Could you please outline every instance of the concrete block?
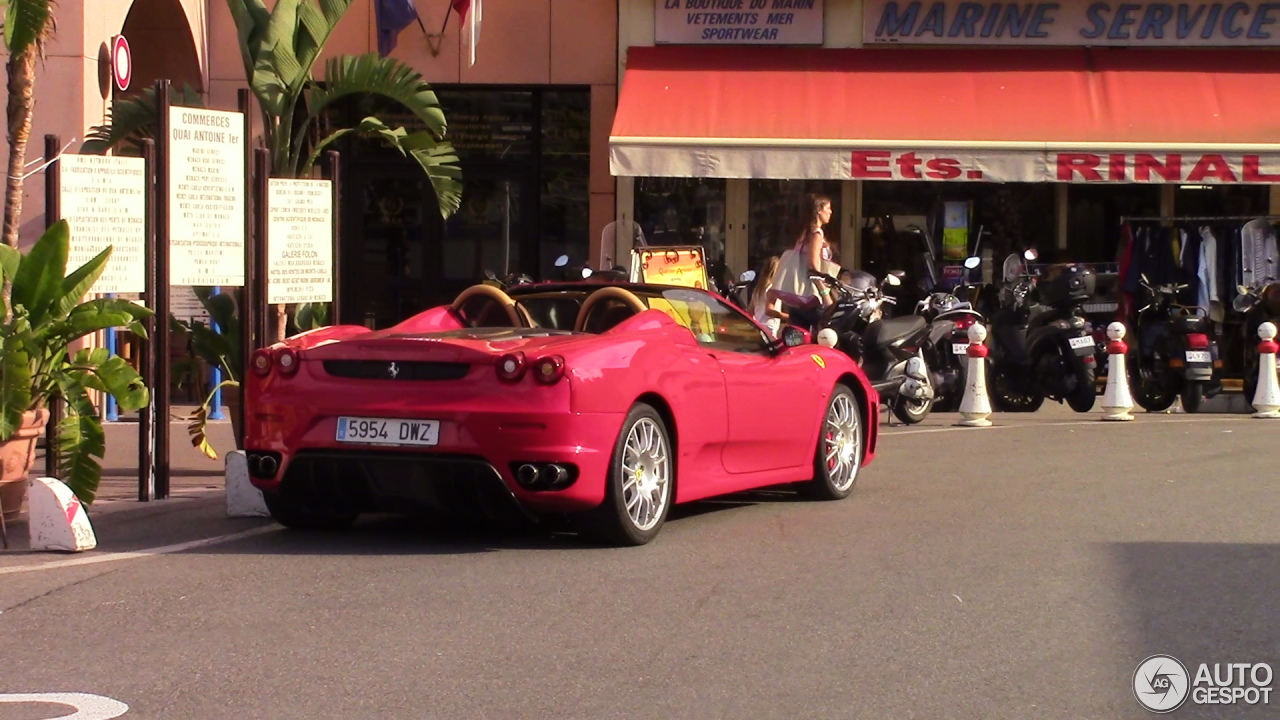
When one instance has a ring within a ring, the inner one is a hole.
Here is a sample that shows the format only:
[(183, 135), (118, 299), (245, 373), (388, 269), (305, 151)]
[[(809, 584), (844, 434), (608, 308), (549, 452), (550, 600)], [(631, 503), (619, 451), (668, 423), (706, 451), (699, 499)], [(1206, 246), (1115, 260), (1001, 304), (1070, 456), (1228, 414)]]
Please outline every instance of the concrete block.
[(96, 537), (88, 517), (80, 501), (66, 485), (56, 478), (40, 477), (30, 480), (28, 500), (29, 512), (30, 549), (40, 551), (80, 552), (95, 549)]
[(226, 452), (226, 484), (227, 516), (232, 517), (270, 517), (266, 506), (261, 491), (252, 485), (249, 474), (246, 454), (241, 450)]

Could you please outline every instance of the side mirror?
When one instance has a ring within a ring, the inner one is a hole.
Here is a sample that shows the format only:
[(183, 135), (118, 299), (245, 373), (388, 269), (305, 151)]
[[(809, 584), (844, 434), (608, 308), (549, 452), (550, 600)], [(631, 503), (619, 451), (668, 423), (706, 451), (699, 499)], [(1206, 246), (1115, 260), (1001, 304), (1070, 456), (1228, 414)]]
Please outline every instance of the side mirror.
[(890, 286), (900, 286), (902, 282), (899, 276), (894, 273), (889, 273), (885, 278), (885, 283)]
[(1023, 254), (1024, 258), (1029, 261), (1035, 261), (1038, 257), (1038, 252), (1033, 248), (1028, 248)]
[(973, 269), (978, 268), (981, 264), (981, 259), (975, 255), (970, 257), (966, 258), (963, 264), (965, 268), (969, 269)]
[(740, 275), (740, 281), (745, 283), (755, 280), (756, 276), (756, 272), (753, 270), (747, 270)]
[(796, 326), (783, 326), (780, 339), (784, 347), (796, 347), (808, 343), (808, 333)]
[(1242, 294), (1235, 297), (1232, 304), (1235, 311), (1243, 313), (1251, 309), (1255, 303), (1254, 297), (1246, 294)]
[(556, 259), (554, 263), (555, 267), (564, 267), (568, 265), (569, 259), (568, 255), (561, 255)]
[(592, 276), (593, 272), (590, 268), (583, 267), (581, 271), (581, 275), (584, 280)]

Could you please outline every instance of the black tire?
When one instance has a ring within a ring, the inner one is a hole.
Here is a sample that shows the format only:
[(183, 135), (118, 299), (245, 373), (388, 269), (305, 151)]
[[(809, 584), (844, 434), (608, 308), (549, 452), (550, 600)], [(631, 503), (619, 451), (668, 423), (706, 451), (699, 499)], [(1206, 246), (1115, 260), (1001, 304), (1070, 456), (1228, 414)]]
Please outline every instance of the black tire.
[(1070, 408), (1075, 412), (1084, 413), (1090, 412), (1093, 408), (1097, 395), (1095, 369), (1086, 366), (1077, 372), (1077, 386), (1065, 399)]
[(294, 530), (337, 531), (349, 529), (357, 518), (359, 512), (339, 513), (315, 510), (278, 493), (263, 493), (265, 504), (273, 519), (284, 527)]
[(1253, 359), (1247, 363), (1244, 370), (1243, 387), (1242, 386), (1245, 401), (1252, 412), (1257, 410), (1253, 405), (1253, 401), (1256, 394), (1259, 369), (1256, 353)]
[[(581, 534), (595, 541), (615, 546), (637, 546), (646, 544), (656, 537), (664, 524), (674, 497), (675, 471), (675, 454), (665, 423), (655, 409), (648, 404), (638, 403), (632, 407), (624, 421), (614, 448), (606, 481), (605, 497), (602, 504), (594, 510), (576, 514), (570, 519)], [(644, 489), (636, 486), (645, 481), (644, 472), (650, 472), (660, 487), (648, 489), (649, 505), (659, 504), (657, 512), (644, 518), (633, 518), (628, 508), (628, 492), (639, 502), (646, 497)], [(634, 481), (628, 484), (624, 467), (629, 454), (651, 456), (636, 460), (637, 465), (633, 472)], [(655, 504), (654, 490), (658, 491)]]
[(851, 494), (856, 484), (865, 451), (865, 433), (862, 417), (862, 409), (852, 391), (844, 385), (837, 385), (833, 391), (822, 420), (814, 455), (814, 478), (803, 486), (806, 494), (819, 500), (840, 500)]
[(1130, 352), (1127, 357), (1126, 365), (1132, 397), (1138, 406), (1149, 412), (1162, 412), (1171, 407), (1177, 396), (1172, 389), (1160, 384), (1156, 379), (1161, 374), (1154, 371), (1144, 373), (1141, 364), (1140, 359), (1136, 353)]
[(934, 400), (915, 401), (899, 394), (891, 406), (892, 413), (904, 423), (910, 425), (917, 424), (928, 416), (934, 405)]
[(1204, 382), (1195, 381), (1186, 383), (1180, 396), (1184, 411), (1188, 413), (1195, 413), (1200, 411), (1204, 398)]
[(1021, 394), (1010, 389), (1008, 379), (1005, 375), (988, 371), (988, 384), (990, 399), (994, 410), (1001, 412), (1034, 412), (1040, 409), (1045, 399), (1043, 395), (1038, 393)]

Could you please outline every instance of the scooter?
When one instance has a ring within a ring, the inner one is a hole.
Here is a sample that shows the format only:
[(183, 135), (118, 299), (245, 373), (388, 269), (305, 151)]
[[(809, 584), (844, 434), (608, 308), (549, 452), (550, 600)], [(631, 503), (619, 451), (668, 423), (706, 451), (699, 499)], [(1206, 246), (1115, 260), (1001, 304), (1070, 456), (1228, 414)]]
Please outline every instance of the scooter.
[(1221, 387), (1213, 378), (1214, 366), (1218, 358), (1217, 346), (1209, 337), (1209, 321), (1203, 308), (1183, 306), (1178, 302), (1177, 294), (1189, 286), (1182, 284), (1151, 285), (1146, 275), (1142, 275), (1139, 281), (1150, 297), (1150, 302), (1139, 310), (1130, 346), (1130, 358), (1127, 364), (1134, 401), (1145, 410), (1156, 412), (1166, 410), (1180, 395), (1184, 411), (1197, 412), (1205, 397), (1212, 397)]
[(565, 254), (557, 257), (554, 263), (556, 270), (554, 274), (560, 276), (556, 279), (567, 281), (574, 281), (586, 279), (592, 277), (593, 273), (592, 269), (584, 264), (571, 264), (569, 255)]
[[(835, 292), (835, 301), (823, 310), (817, 328), (817, 342), (825, 346), (837, 348), (859, 363), (877, 391), (896, 417), (906, 424), (917, 424), (927, 417), (933, 406), (935, 391), (923, 348), (929, 338), (929, 324), (919, 315), (885, 319), (882, 306), (895, 304), (894, 298), (885, 296), (873, 275), (855, 270), (848, 285), (828, 275), (811, 272), (811, 278), (824, 283)], [(885, 279), (886, 284), (896, 286), (902, 284), (897, 275), (891, 273)]]
[(739, 276), (738, 282), (732, 283), (724, 297), (729, 300), (740, 309), (750, 313), (754, 310), (750, 306), (750, 299), (755, 286), (756, 274), (755, 270), (747, 270)]
[[(1032, 412), (1038, 409), (1046, 398), (1066, 403), (1076, 412), (1089, 412), (1096, 400), (1096, 372), (1095, 341), (1086, 326), (1082, 306), (1094, 293), (1096, 279), (1091, 271), (1081, 265), (1067, 264), (1050, 266), (1043, 277), (1032, 276), (1015, 253), (1004, 262), (1005, 287), (1001, 289), (999, 308), (992, 316), (991, 337), (990, 393), (993, 406), (999, 411)], [(1027, 261), (1039, 257), (1033, 248), (1022, 254)]]
[(916, 314), (928, 321), (928, 340), (923, 346), (925, 360), (931, 371), (931, 380), (937, 395), (934, 408), (945, 411), (957, 410), (965, 387), (967, 367), (968, 329), (975, 324), (985, 323), (983, 316), (969, 302), (960, 300), (955, 294), (935, 291), (917, 304)]
[(1257, 333), (1262, 323), (1270, 321), (1280, 327), (1280, 283), (1272, 283), (1260, 288), (1253, 288), (1243, 285), (1237, 286), (1238, 294), (1233, 302), (1233, 309), (1244, 314), (1244, 322), (1242, 327), (1244, 360), (1243, 367), (1243, 389), (1246, 400), (1251, 403), (1256, 393), (1259, 368), (1259, 356), (1257, 350), (1260, 339)]

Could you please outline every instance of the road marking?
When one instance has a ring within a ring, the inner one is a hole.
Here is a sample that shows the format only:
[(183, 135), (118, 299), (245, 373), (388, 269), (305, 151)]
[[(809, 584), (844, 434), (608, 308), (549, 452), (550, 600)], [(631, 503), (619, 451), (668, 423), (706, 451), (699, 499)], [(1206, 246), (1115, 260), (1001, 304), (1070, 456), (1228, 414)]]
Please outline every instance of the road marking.
[[(1006, 429), (1051, 427), (1060, 426), (1097, 427), (1111, 427), (1124, 426), (1118, 423), (1100, 422), (1100, 415), (1098, 420), (1084, 420), (1042, 423), (1038, 422), (1007, 425), (994, 425), (983, 428), (976, 428), (957, 426), (909, 430), (898, 430), (886, 429), (880, 435), (881, 439), (899, 436), (952, 432), (956, 431), (967, 432)], [(1214, 421), (1249, 419), (1249, 415), (1206, 415), (1194, 418), (1165, 419), (1153, 417), (1146, 419), (1147, 423), (1168, 424), (1181, 424)], [(1130, 423), (1131, 427), (1142, 423)]]
[(0, 575), (49, 570), (143, 558), (179, 552), (195, 548), (216, 545), (279, 530), (277, 525), (272, 524), (236, 533), (143, 550), (95, 555), (31, 565), (0, 568)]
[(53, 717), (48, 720), (110, 720), (128, 713), (129, 706), (122, 702), (103, 696), (85, 693), (17, 693), (15, 694), (0, 694), (0, 704), (34, 703), (67, 705), (75, 709), (75, 713)]

